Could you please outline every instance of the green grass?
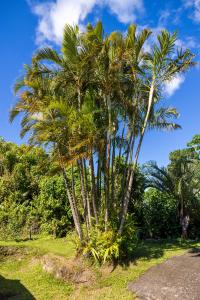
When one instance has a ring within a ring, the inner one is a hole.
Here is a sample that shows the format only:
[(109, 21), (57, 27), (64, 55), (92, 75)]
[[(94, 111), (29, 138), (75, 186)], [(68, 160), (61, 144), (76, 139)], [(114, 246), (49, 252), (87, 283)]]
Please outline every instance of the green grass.
[[(31, 300), (35, 299), (40, 300), (62, 300), (71, 299), (69, 297), (73, 290), (72, 284), (65, 283), (44, 272), (38, 261), (35, 257), (34, 252), (30, 252), (29, 254), (23, 257), (11, 256), (5, 259), (0, 260), (0, 291), (3, 295), (7, 295), (8, 299), (23, 300)], [(15, 296), (14, 298), (8, 296)]]
[[(139, 244), (131, 260), (126, 262), (126, 264), (116, 266), (116, 268), (106, 267), (97, 270), (98, 278), (95, 282), (87, 286), (74, 286), (55, 279), (50, 275), (44, 273), (37, 260), (38, 253), (45, 253), (50, 252), (55, 254), (64, 256), (67, 258), (73, 256), (75, 252), (73, 244), (69, 239), (54, 239), (47, 237), (32, 241), (20, 242), (0, 242), (0, 246), (4, 245), (11, 246), (27, 246), (32, 248), (29, 254), (20, 259), (9, 257), (3, 260), (0, 264), (0, 275), (8, 280), (3, 280), (5, 286), (12, 287), (13, 291), (18, 288), (20, 289), (19, 284), (23, 286), (21, 290), (23, 296), (14, 299), (19, 300), (51, 300), (74, 299), (81, 300), (85, 299), (89, 300), (112, 299), (133, 299), (133, 295), (126, 289), (129, 282), (134, 280), (152, 266), (162, 262), (170, 257), (184, 253), (187, 249), (200, 246), (200, 244), (193, 242), (169, 241), (146, 241)], [(34, 298), (25, 294), (27, 289)], [(0, 294), (2, 290), (1, 284), (0, 287)], [(0, 276), (0, 284), (2, 281)]]
[(71, 237), (65, 238), (55, 239), (50, 236), (45, 236), (43, 237), (37, 236), (32, 239), (34, 240), (20, 241), (0, 241), (0, 246), (20, 246), (24, 247), (25, 246), (37, 249), (43, 253), (52, 253), (63, 256), (67, 258), (73, 257), (75, 254), (75, 246), (71, 239)]

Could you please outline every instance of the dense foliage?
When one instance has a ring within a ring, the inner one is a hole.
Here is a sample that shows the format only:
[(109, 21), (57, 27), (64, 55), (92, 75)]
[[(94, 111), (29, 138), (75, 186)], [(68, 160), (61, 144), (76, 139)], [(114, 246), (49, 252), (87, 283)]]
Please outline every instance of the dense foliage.
[[(200, 137), (195, 136), (185, 149), (172, 152), (170, 156), (170, 164), (165, 168), (160, 168), (153, 162), (146, 164), (137, 171), (132, 189), (128, 214), (123, 237), (115, 236), (115, 230), (102, 231), (100, 225), (90, 230), (90, 238), (87, 242), (81, 243), (76, 239), (77, 250), (92, 257), (101, 264), (106, 260), (125, 259), (130, 256), (135, 248), (137, 239), (144, 238), (175, 238), (181, 236), (181, 212), (189, 214), (190, 218), (188, 233), (189, 238), (198, 238), (200, 230), (200, 208), (199, 145)], [(40, 148), (22, 145), (18, 147), (15, 143), (6, 142), (2, 139), (0, 143), (1, 166), (0, 187), (0, 239), (9, 239), (30, 238), (30, 234), (39, 233), (46, 233), (54, 235), (55, 237), (64, 236), (73, 229), (73, 220), (63, 176), (58, 173), (57, 166), (52, 161), (51, 153), (48, 154)], [(117, 159), (117, 180), (122, 183), (124, 172), (126, 168), (124, 161)], [(76, 182), (75, 189), (77, 198), (81, 198), (81, 190), (80, 177), (77, 167), (74, 171)], [(67, 170), (67, 176), (72, 180), (71, 170)], [(87, 229), (83, 226), (83, 232), (87, 235)], [(180, 174), (180, 162), (182, 167), (182, 178)], [(116, 188), (116, 194), (120, 192), (120, 188)], [(112, 218), (116, 217), (115, 212), (112, 212)], [(181, 192), (184, 197), (180, 198)], [(184, 169), (182, 164), (184, 161)]]
[[(166, 167), (159, 168), (155, 162), (151, 162), (145, 166), (145, 172), (147, 177), (146, 184), (147, 187), (152, 187), (164, 195), (166, 195), (171, 201), (170, 207), (174, 202), (174, 209), (176, 212), (175, 218), (179, 220), (179, 223), (182, 228), (182, 236), (188, 235), (187, 229), (189, 229), (190, 234), (193, 238), (199, 236), (199, 232), (200, 200), (200, 159), (199, 155), (200, 135), (196, 135), (189, 144), (187, 148), (170, 153), (170, 164)], [(185, 228), (185, 220), (187, 220), (187, 228)], [(169, 218), (168, 221), (172, 222)]]
[(65, 234), (72, 224), (71, 214), (64, 184), (63, 177), (59, 175), (52, 175), (53, 169), (49, 156), (41, 148), (22, 145), (18, 147), (16, 144), (0, 140), (0, 167), (1, 171), (0, 178), (0, 238), (19, 238), (23, 237), (27, 238), (32, 233), (46, 232), (57, 236)]

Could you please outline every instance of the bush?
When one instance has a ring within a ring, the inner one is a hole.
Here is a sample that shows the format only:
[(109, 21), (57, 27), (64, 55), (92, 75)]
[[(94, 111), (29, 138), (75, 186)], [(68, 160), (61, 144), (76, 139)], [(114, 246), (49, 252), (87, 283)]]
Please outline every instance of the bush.
[(81, 245), (81, 251), (86, 257), (90, 257), (94, 261), (97, 263), (102, 264), (106, 262), (111, 262), (119, 258), (120, 246), (121, 242), (121, 238), (117, 237), (114, 232), (110, 230), (105, 232), (102, 231), (96, 228), (94, 228), (94, 229), (90, 231), (90, 237), (87, 242), (86, 240), (83, 245), (82, 247)]
[(126, 222), (124, 226), (123, 234), (121, 238), (120, 247), (120, 254), (119, 259), (122, 260), (129, 260), (133, 255), (137, 245), (138, 237), (138, 230), (135, 224), (134, 216), (130, 214), (128, 216), (127, 214)]
[(28, 208), (24, 205), (19, 205), (15, 203), (4, 202), (0, 207), (0, 225), (1, 223), (0, 230), (0, 239), (4, 240), (11, 239), (16, 240), (25, 236), (27, 237), (28, 233), (27, 226), (26, 227), (29, 213)]
[(179, 236), (180, 228), (179, 221), (177, 213), (176, 201), (171, 197), (165, 193), (159, 191), (153, 188), (151, 188), (145, 192), (143, 206), (144, 229), (146, 237), (157, 238), (164, 238), (175, 237)]
[(43, 177), (39, 185), (40, 191), (39, 196), (35, 199), (34, 203), (40, 219), (41, 230), (47, 233), (52, 234), (56, 237), (62, 237), (66, 235), (67, 231), (71, 229), (72, 225), (72, 218), (71, 211), (69, 205), (63, 178), (64, 177), (56, 175), (51, 177)]
[[(111, 229), (105, 232), (103, 226), (94, 227), (89, 231), (88, 236), (81, 244), (78, 238), (74, 238), (76, 245), (77, 253), (79, 254), (81, 253), (92, 261), (101, 265), (107, 263), (111, 263), (125, 259), (132, 255), (134, 250), (135, 250), (137, 238), (137, 233), (132, 216), (130, 214), (127, 218), (126, 224), (124, 228), (122, 237), (117, 234), (117, 230)], [(87, 236), (87, 231), (83, 229), (84, 233), (84, 236)]]

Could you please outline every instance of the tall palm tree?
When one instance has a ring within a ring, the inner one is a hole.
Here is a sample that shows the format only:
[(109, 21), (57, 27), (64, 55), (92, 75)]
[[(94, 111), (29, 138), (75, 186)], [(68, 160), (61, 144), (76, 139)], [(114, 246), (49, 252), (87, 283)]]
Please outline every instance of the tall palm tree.
[[(53, 147), (54, 155), (59, 162), (63, 173), (68, 197), (69, 200), (76, 229), (80, 239), (83, 239), (76, 201), (71, 194), (69, 183), (65, 170), (65, 161), (68, 159), (69, 153), (63, 152), (63, 148), (66, 149), (66, 145), (68, 142), (69, 136), (69, 127), (70, 115), (73, 115), (73, 111), (68, 108), (67, 119), (65, 119), (61, 116), (57, 107), (61, 108), (63, 107), (62, 102), (55, 97), (51, 92), (50, 83), (50, 79), (43, 76), (43, 74), (39, 72), (39, 66), (34, 64), (33, 68), (27, 66), (27, 72), (21, 82), (17, 82), (15, 89), (19, 94), (19, 98), (15, 106), (11, 111), (10, 118), (11, 122), (21, 111), (24, 115), (21, 123), (22, 127), (21, 134), (22, 138), (28, 131), (31, 131), (30, 139), (30, 143), (43, 145)], [(65, 113), (67, 109), (65, 105)]]
[(152, 53), (147, 54), (144, 60), (144, 67), (143, 71), (142, 78), (145, 83), (147, 87), (148, 98), (147, 103), (147, 108), (145, 112), (142, 126), (139, 135), (138, 143), (136, 147), (133, 164), (132, 170), (131, 171), (126, 193), (124, 198), (122, 215), (120, 224), (119, 229), (119, 234), (122, 233), (126, 215), (127, 214), (134, 174), (134, 171), (137, 165), (138, 160), (143, 140), (149, 121), (152, 110), (157, 102), (160, 98), (157, 99), (155, 96), (160, 94), (162, 90), (164, 84), (172, 80), (178, 75), (186, 71), (190, 67), (194, 65), (193, 60), (194, 55), (188, 50), (181, 50), (177, 52), (176, 41), (177, 37), (175, 33), (171, 35), (170, 33), (163, 29), (157, 37), (157, 43), (154, 43)]

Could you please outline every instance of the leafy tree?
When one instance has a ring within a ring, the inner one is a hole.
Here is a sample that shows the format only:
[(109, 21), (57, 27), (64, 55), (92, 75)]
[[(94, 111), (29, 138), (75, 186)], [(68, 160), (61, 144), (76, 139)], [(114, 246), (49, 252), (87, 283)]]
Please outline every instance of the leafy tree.
[(43, 177), (39, 184), (40, 191), (39, 196), (35, 199), (34, 204), (40, 220), (41, 226), (42, 231), (46, 231), (46, 232), (54, 235), (55, 237), (60, 236), (65, 236), (68, 230), (70, 230), (72, 222), (71, 217), (71, 213), (69, 205), (67, 198), (65, 186), (64, 181), (62, 176), (55, 175), (51, 177)]
[[(65, 235), (67, 231), (71, 229), (72, 225), (72, 218), (64, 182), (63, 177), (55, 174), (58, 170), (57, 166), (53, 161), (51, 153), (47, 154), (42, 148), (23, 145), (19, 146), (13, 143), (5, 142), (2, 138), (0, 146), (1, 167), (0, 186), (0, 200), (1, 238), (17, 238), (31, 236), (35, 232), (47, 232), (59, 236)], [(74, 189), (78, 197), (80, 194), (80, 180), (77, 173), (77, 168), (74, 168), (73, 175), (70, 169), (66, 172), (68, 177), (72, 182), (72, 174), (75, 178)]]
[(162, 238), (177, 237), (180, 229), (176, 207), (176, 200), (170, 195), (166, 193), (160, 191), (153, 188), (151, 188), (146, 191), (144, 195), (143, 208), (143, 229), (146, 236), (150, 236), (152, 238)]

